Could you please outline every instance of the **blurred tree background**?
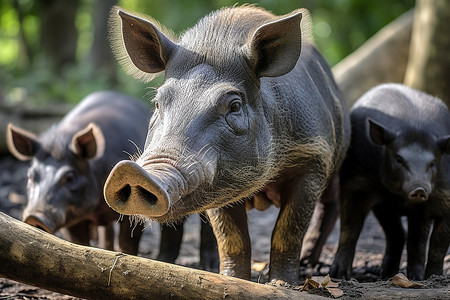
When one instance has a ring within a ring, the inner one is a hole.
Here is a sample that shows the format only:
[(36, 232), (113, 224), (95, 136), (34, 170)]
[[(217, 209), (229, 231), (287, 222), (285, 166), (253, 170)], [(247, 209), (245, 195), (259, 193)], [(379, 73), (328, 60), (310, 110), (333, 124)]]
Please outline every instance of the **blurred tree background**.
[[(92, 91), (110, 89), (123, 92), (141, 99), (146, 97), (148, 86), (135, 80), (123, 72), (112, 57), (107, 38), (107, 20), (111, 6), (118, 4), (127, 9), (148, 14), (176, 33), (181, 33), (210, 11), (235, 4), (254, 3), (279, 15), (287, 13), (299, 7), (304, 7), (310, 10), (314, 26), (313, 34), (318, 47), (330, 64), (334, 65), (356, 49), (385, 25), (415, 5), (415, 0), (380, 0), (376, 1), (356, 0), (266, 0), (260, 1), (208, 0), (172, 1), (164, 0), (100, 0), (1, 0), (0, 5), (0, 102), (11, 103), (28, 102), (37, 105), (45, 103), (62, 102), (76, 103)], [(158, 85), (160, 80), (156, 79), (151, 85)]]

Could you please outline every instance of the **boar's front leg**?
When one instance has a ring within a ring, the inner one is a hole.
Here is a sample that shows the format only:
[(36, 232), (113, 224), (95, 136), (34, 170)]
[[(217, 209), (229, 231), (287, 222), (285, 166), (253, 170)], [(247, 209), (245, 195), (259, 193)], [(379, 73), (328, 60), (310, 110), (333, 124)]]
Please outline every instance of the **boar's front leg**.
[(207, 211), (217, 241), (220, 263), (220, 274), (249, 280), (251, 275), (250, 269), (251, 265), (251, 247), (248, 229), (246, 211), (244, 203), (239, 203), (232, 206), (228, 206), (220, 209), (212, 209)]
[(432, 274), (439, 275), (443, 275), (443, 263), (447, 250), (450, 245), (450, 214), (443, 219), (435, 220), (432, 235), (431, 234), (427, 263), (425, 273), (425, 279), (428, 279)]
[(280, 194), (282, 203), (277, 221), (272, 235), (270, 261), (269, 280), (281, 280), (293, 284), (299, 284), (299, 277), (300, 257), (303, 239), (309, 224), (316, 203), (320, 197), (320, 192), (325, 184), (318, 174), (309, 174), (293, 185), (291, 180), (286, 180), (287, 184), (280, 185)]

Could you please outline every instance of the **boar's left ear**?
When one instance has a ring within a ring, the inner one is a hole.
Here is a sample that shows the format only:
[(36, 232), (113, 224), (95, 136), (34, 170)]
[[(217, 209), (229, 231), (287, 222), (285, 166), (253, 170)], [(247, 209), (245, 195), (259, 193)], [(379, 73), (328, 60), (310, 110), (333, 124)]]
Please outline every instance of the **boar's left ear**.
[(146, 16), (139, 16), (129, 13), (118, 7), (114, 7), (111, 14), (109, 24), (113, 51), (117, 58), (122, 64), (127, 72), (138, 79), (149, 81), (158, 73), (165, 70), (166, 64), (170, 57), (177, 47), (172, 41), (161, 32), (159, 24)]
[(31, 159), (35, 155), (39, 148), (40, 144), (36, 136), (32, 133), (23, 129), (17, 127), (11, 124), (8, 124), (7, 133), (7, 144), (8, 148), (13, 156), (20, 160), (26, 161)]
[(395, 133), (390, 131), (386, 128), (380, 124), (369, 118), (367, 120), (369, 124), (369, 135), (372, 141), (373, 142), (378, 145), (386, 145), (390, 143), (396, 138), (396, 134)]
[(449, 135), (442, 137), (438, 139), (437, 143), (442, 152), (446, 154), (450, 154), (450, 135)]
[(302, 43), (302, 33), (300, 25), (302, 18), (302, 12), (296, 13), (275, 21), (263, 25), (258, 28), (246, 45), (250, 62), (254, 69), (257, 77), (274, 77), (281, 76), (291, 71), (295, 66), (300, 56)]
[(100, 128), (94, 123), (90, 123), (87, 127), (81, 130), (74, 135), (72, 139), (71, 143), (69, 147), (71, 151), (75, 153), (76, 155), (85, 159), (90, 159), (102, 156), (104, 153), (105, 145), (105, 141), (104, 136)]

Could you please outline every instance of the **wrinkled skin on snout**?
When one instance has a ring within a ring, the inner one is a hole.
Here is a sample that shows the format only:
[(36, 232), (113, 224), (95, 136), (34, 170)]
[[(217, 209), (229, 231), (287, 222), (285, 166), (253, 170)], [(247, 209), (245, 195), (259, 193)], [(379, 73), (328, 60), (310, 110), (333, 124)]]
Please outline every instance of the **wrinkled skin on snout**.
[(340, 166), (349, 141), (349, 121), (330, 71), (324, 60), (307, 39), (302, 43), (300, 22), (305, 11), (296, 11), (286, 16), (277, 17), (260, 8), (250, 7), (235, 7), (214, 12), (204, 18), (177, 41), (148, 18), (138, 17), (117, 8), (113, 17), (117, 53), (131, 73), (141, 79), (149, 79), (149, 75), (165, 70), (165, 82), (158, 90), (154, 99), (156, 110), (149, 124), (146, 145), (142, 154), (135, 162), (125, 161), (116, 165), (109, 176), (104, 189), (105, 199), (113, 209), (123, 214), (139, 215), (161, 222), (171, 222), (189, 214), (206, 210), (217, 238), (221, 274), (250, 279), (250, 246), (244, 200), (251, 201), (256, 208), (271, 203), (280, 207), (280, 213), (272, 235), (270, 278), (298, 284), (301, 243), (316, 203)]
[[(136, 122), (146, 123), (150, 115), (145, 106), (133, 99), (114, 92), (98, 92), (88, 96), (59, 123), (38, 136), (10, 124), (8, 128), (8, 146), (12, 154), (20, 160), (31, 160), (27, 175), (27, 194), (28, 202), (23, 214), (23, 221), (53, 234), (61, 229), (72, 242), (89, 245), (90, 237), (90, 226), (104, 226), (104, 231), (100, 233), (100, 246), (113, 250), (114, 242), (113, 222), (119, 219), (119, 215), (108, 207), (103, 199), (103, 186), (110, 169), (118, 161), (137, 151), (135, 145), (128, 141), (131, 140), (138, 145), (144, 145), (146, 130), (142, 130), (139, 124), (133, 124), (123, 119), (122, 114), (132, 115)], [(121, 223), (121, 232), (119, 238), (119, 244), (123, 252), (136, 254), (142, 228), (136, 228), (132, 237), (129, 219), (125, 218)]]
[[(341, 180), (341, 233), (339, 245), (330, 274), (334, 277), (350, 278), (356, 243), (367, 214), (371, 209), (380, 223), (386, 235), (386, 249), (380, 272), (381, 278), (389, 278), (398, 272), (402, 252), (406, 239), (407, 243), (408, 261), (407, 274), (409, 278), (419, 280), (434, 274), (442, 274), (443, 259), (450, 243), (449, 235), (450, 231), (449, 220), (450, 213), (448, 168), (450, 148), (450, 115), (446, 106), (439, 99), (401, 85), (391, 84), (377, 87), (368, 92), (357, 101), (351, 111), (352, 131), (352, 140), (350, 149), (342, 169)], [(428, 261), (425, 265), (427, 240), (432, 224), (434, 225), (429, 247)], [(400, 219), (404, 215), (408, 217), (408, 234), (406, 235)]]

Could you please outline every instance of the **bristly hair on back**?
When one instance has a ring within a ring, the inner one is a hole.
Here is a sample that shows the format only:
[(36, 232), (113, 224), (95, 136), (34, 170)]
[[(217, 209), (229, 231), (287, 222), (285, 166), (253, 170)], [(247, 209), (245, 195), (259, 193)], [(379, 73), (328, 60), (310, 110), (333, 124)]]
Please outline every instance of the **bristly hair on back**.
[(176, 37), (174, 33), (163, 26), (158, 22), (152, 18), (142, 13), (140, 13), (129, 11), (118, 6), (114, 6), (111, 10), (108, 22), (109, 34), (108, 36), (113, 54), (120, 64), (128, 74), (139, 80), (140, 80), (146, 83), (151, 81), (163, 72), (155, 73), (147, 73), (137, 68), (132, 61), (126, 50), (122, 35), (122, 21), (118, 13), (120, 10), (151, 23), (168, 38), (176, 43)]

